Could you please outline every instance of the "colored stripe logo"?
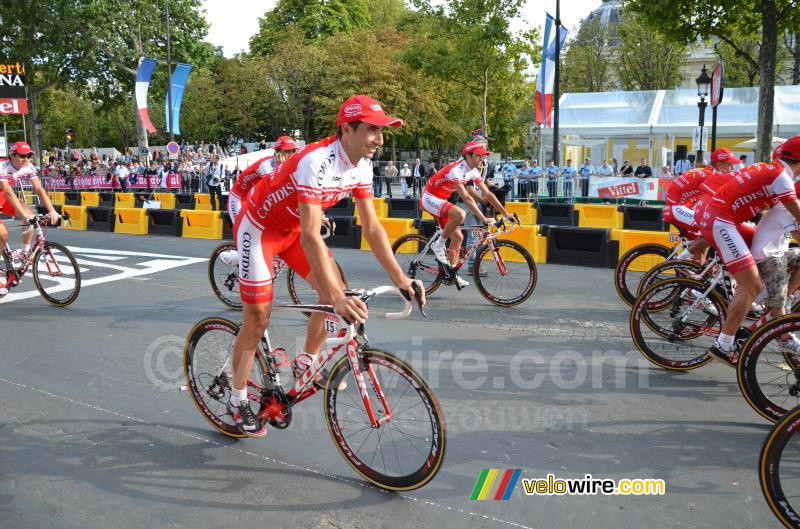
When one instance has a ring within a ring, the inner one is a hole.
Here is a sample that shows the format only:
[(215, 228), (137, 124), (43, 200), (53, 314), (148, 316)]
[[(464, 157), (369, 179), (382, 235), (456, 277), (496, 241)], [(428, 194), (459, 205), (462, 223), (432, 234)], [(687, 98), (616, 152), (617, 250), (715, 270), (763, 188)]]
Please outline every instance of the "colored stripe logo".
[(473, 489), (470, 500), (508, 500), (512, 493), (521, 473), (521, 469), (483, 469)]

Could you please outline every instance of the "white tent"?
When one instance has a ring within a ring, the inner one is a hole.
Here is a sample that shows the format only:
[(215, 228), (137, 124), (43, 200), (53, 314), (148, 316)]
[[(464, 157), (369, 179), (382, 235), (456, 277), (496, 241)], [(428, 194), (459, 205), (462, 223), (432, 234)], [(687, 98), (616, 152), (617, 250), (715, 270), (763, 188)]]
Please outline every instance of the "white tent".
[(243, 170), (260, 159), (274, 154), (274, 149), (270, 148), (264, 150), (259, 150), (240, 155), (233, 156), (228, 158), (221, 159), (220, 163), (225, 167), (227, 171), (233, 171), (238, 166), (239, 170)]

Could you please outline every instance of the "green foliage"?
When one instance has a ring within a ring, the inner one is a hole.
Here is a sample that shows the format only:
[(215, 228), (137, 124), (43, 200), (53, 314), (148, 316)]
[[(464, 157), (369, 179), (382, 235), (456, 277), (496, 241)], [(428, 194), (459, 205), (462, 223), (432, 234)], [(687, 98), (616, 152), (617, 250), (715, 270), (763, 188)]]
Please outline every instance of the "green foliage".
[(688, 48), (685, 43), (674, 42), (665, 38), (647, 26), (640, 15), (630, 10), (624, 10), (618, 34), (620, 38), (616, 68), (620, 85), (623, 90), (647, 90), (670, 89), (680, 85), (683, 79), (681, 68)]
[(600, 92), (608, 90), (612, 85), (612, 51), (608, 45), (609, 32), (606, 26), (602, 25), (599, 17), (582, 21), (577, 35), (567, 43), (561, 70), (561, 88), (563, 92)]
[(367, 0), (279, 0), (277, 6), (259, 19), (259, 32), (249, 40), (251, 52), (258, 55), (268, 55), (274, 51), (275, 46), (281, 35), (287, 28), (294, 27), (300, 30), (306, 39), (310, 40), (328, 37), (338, 33), (354, 31), (367, 26), (371, 21)]

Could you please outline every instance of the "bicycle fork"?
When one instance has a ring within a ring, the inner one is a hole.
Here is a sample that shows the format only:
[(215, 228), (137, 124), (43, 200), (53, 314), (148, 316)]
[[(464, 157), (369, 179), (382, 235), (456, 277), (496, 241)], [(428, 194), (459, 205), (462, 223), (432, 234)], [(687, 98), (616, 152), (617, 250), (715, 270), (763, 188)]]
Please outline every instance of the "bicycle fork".
[(370, 398), (361, 364), (358, 354), (358, 349), (352, 341), (347, 347), (347, 353), (353, 374), (366, 411), (371, 424), (373, 428), (378, 428), (392, 419), (392, 414), (384, 393), (371, 364), (364, 367), (372, 383), (374, 391), (384, 410), (384, 415), (379, 418), (377, 417)]

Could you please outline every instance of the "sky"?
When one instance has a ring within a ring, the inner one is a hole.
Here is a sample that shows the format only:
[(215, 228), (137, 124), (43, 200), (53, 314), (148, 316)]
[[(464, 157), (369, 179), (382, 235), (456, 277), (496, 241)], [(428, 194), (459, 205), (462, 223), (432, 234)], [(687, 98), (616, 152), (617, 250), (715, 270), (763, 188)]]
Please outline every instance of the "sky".
[[(206, 18), (210, 26), (207, 40), (217, 46), (222, 46), (224, 55), (229, 58), (235, 54), (249, 49), (249, 40), (258, 30), (258, 18), (275, 5), (276, 0), (202, 0), (206, 11)], [(555, 17), (556, 0), (527, 0), (521, 17), (512, 23), (512, 29), (519, 30), (529, 26), (543, 26), (545, 17), (544, 13), (545, 9)], [(562, 23), (569, 29), (577, 29), (580, 20), (601, 4), (601, 0), (563, 0), (561, 4)]]

